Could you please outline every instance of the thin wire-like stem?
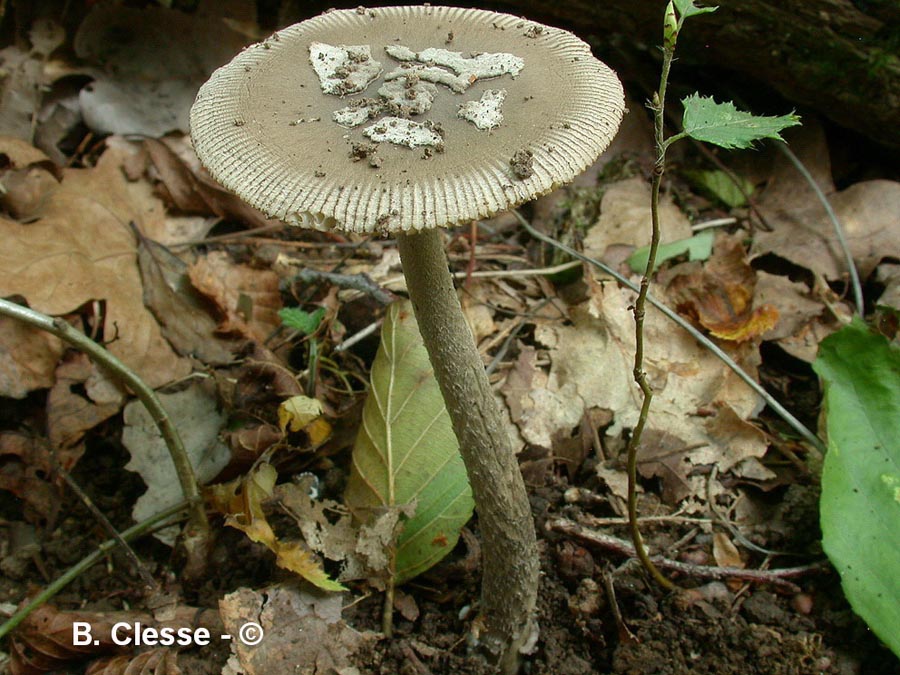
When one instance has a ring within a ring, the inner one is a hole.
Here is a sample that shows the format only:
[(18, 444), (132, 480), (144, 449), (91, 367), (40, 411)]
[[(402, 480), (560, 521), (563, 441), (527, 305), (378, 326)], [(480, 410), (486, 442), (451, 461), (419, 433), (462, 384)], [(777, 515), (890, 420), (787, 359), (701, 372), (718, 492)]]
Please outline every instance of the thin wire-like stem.
[(860, 278), (842, 226), (828, 199), (806, 167), (789, 147), (784, 142), (775, 142), (775, 147), (784, 154), (797, 170), (804, 178), (812, 189), (825, 210), (832, 223), (839, 245), (845, 258), (845, 262), (848, 268), (851, 287), (858, 315), (864, 318), (865, 311), (864, 300)]
[[(75, 579), (91, 567), (110, 551), (120, 544), (116, 539), (108, 539), (97, 546), (95, 550), (70, 568), (50, 584), (0, 626), (0, 639), (11, 632), (35, 610), (47, 602)], [(188, 503), (183, 501), (179, 504), (167, 509), (152, 517), (134, 525), (121, 533), (121, 539), (127, 542), (137, 538), (152, 529), (159, 524), (178, 514), (188, 508)]]
[[(717, 345), (674, 311), (649, 293), (646, 300), (665, 316), (687, 332), (696, 340), (719, 359), (762, 398), (768, 406), (792, 428), (800, 436), (821, 453), (825, 453), (825, 444), (794, 416), (745, 371), (726, 353)], [(622, 285), (636, 293), (640, 290), (638, 286), (603, 262), (585, 255), (535, 229), (517, 210), (513, 212), (522, 226), (532, 236), (578, 259), (599, 269), (613, 278)]]
[(0, 298), (0, 314), (7, 316), (55, 335), (83, 352), (118, 378), (133, 392), (146, 408), (155, 422), (170, 453), (185, 499), (189, 502), (191, 534), (201, 540), (207, 540), (209, 536), (209, 524), (192, 465), (182, 440), (168, 414), (153, 390), (135, 373), (108, 351), (62, 319), (51, 317), (13, 302)]
[(148, 589), (156, 589), (158, 585), (155, 580), (135, 552), (122, 537), (102, 511), (96, 505), (93, 501), (81, 488), (68, 471), (60, 465), (53, 453), (49, 453), (54, 470), (62, 477), (68, 486), (76, 495), (102, 526), (123, 550)]

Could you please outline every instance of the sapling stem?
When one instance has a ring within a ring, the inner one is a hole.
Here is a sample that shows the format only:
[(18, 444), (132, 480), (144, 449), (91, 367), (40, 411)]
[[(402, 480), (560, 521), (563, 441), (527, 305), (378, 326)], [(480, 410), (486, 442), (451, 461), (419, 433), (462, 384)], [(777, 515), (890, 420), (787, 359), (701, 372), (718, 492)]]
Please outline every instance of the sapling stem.
[(483, 541), (483, 575), (481, 595), (481, 631), (475, 635), (482, 647), (505, 675), (511, 675), (519, 670), (520, 653), (533, 643), (537, 629), (534, 615), (537, 597), (539, 561), (533, 520), (523, 479), (472, 334), (463, 314), (450, 273), (439, 230), (429, 229), (416, 233), (397, 236), (402, 264), (418, 325), (449, 414), (471, 485)]
[[(54, 318), (18, 304), (0, 298), (0, 314), (7, 316), (55, 335), (83, 352), (123, 382), (138, 398), (150, 413), (160, 432), (169, 451), (185, 498), (188, 502), (190, 515), (188, 541), (199, 546), (199, 551), (189, 547), (189, 556), (200, 555), (209, 539), (209, 524), (192, 465), (181, 438), (155, 392), (135, 373), (111, 353), (60, 318)], [(193, 564), (200, 564), (195, 558)]]
[(662, 586), (668, 590), (676, 590), (677, 586), (662, 574), (650, 559), (642, 540), (637, 514), (636, 484), (637, 480), (637, 451), (648, 416), (654, 392), (643, 369), (644, 341), (643, 327), (646, 303), (651, 277), (655, 268), (660, 238), (659, 203), (660, 186), (665, 169), (665, 154), (668, 146), (664, 137), (664, 109), (668, 76), (674, 54), (674, 38), (665, 41), (659, 89), (655, 92), (650, 107), (654, 114), (654, 135), (657, 155), (651, 179), (651, 240), (646, 267), (640, 283), (639, 293), (633, 307), (635, 323), (635, 350), (633, 376), (642, 393), (643, 398), (638, 420), (627, 445), (627, 470), (628, 478), (627, 507), (631, 533), (636, 555), (650, 575)]

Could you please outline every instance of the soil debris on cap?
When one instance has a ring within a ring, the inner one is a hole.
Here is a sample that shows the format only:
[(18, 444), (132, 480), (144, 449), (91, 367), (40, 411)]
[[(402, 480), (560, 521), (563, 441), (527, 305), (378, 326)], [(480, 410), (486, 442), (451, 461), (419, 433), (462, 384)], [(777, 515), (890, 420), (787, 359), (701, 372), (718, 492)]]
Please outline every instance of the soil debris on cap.
[(533, 153), (526, 149), (519, 149), (513, 155), (509, 163), (513, 173), (516, 178), (524, 180), (534, 175), (533, 162)]

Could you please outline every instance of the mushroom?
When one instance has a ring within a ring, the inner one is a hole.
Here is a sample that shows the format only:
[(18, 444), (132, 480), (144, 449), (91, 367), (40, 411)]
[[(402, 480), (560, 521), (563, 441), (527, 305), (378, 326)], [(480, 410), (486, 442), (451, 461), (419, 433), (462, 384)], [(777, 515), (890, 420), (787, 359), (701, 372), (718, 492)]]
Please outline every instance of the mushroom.
[[(401, 6), (368, 10), (334, 10), (287, 28), (238, 54), (202, 87), (191, 112), (192, 139), (198, 156), (215, 179), (257, 208), (293, 226), (395, 235), (398, 240), (403, 269), (419, 326), (456, 433), (473, 492), (483, 540), (484, 566), (480, 617), (472, 636), (504, 674), (516, 672), (521, 654), (533, 648), (537, 638), (535, 611), (539, 565), (533, 523), (524, 484), (482, 361), (463, 315), (448, 267), (439, 228), (486, 218), (550, 191), (581, 173), (610, 144), (624, 113), (623, 90), (613, 71), (593, 57), (588, 46), (570, 33), (512, 16), (483, 10), (430, 6)], [(402, 82), (410, 94), (403, 94), (386, 82)], [(359, 147), (367, 148), (367, 162), (359, 161)]]

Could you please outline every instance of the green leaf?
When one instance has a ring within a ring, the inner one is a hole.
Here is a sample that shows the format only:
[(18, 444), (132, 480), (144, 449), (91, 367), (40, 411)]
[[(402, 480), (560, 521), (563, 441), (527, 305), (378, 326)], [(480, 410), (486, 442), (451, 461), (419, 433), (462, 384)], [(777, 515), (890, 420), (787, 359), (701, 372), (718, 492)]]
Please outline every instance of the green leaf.
[(896, 654), (900, 656), (900, 555), (900, 444), (896, 441), (900, 435), (900, 349), (881, 336), (870, 332), (860, 319), (822, 341), (814, 368), (824, 382), (827, 418), (828, 448), (823, 468), (820, 512), (824, 549), (841, 576), (844, 591), (852, 607)]
[(371, 371), (371, 387), (363, 412), (363, 422), (353, 450), (351, 472), (345, 495), (346, 504), (358, 518), (394, 507), (415, 503), (415, 513), (405, 523), (396, 543), (394, 562), (394, 581), (399, 584), (427, 570), (451, 551), (458, 539), (460, 530), (471, 516), (474, 504), (455, 436), (409, 302), (403, 301), (390, 305), (382, 330), (382, 340)]
[[(695, 171), (685, 171), (684, 174), (694, 186), (723, 204), (731, 208), (738, 208), (746, 205), (746, 199), (732, 178), (727, 173), (717, 170), (699, 170)], [(744, 193), (748, 195), (753, 194), (754, 186), (750, 181), (737, 176)]]
[(694, 4), (693, 0), (674, 0), (674, 3), (677, 10), (682, 19), (692, 16), (716, 11), (718, 8), (717, 6), (705, 7), (699, 7)]
[[(689, 238), (683, 239), (660, 245), (657, 252), (656, 264), (654, 271), (665, 261), (687, 253), (690, 260), (707, 260), (711, 255), (714, 236), (714, 230), (705, 230)], [(645, 246), (635, 250), (627, 260), (628, 265), (635, 273), (644, 273), (649, 257), (649, 246)]]
[(683, 125), (684, 133), (697, 140), (711, 143), (727, 149), (752, 147), (752, 142), (766, 138), (782, 140), (779, 132), (788, 127), (800, 124), (799, 117), (793, 114), (778, 116), (756, 116), (750, 113), (737, 110), (731, 102), (717, 103), (710, 97), (702, 97), (695, 93), (682, 100), (684, 108)]
[(282, 308), (278, 313), (283, 325), (298, 331), (304, 335), (311, 335), (317, 330), (326, 312), (325, 307), (321, 307), (311, 313), (309, 313), (299, 308)]

